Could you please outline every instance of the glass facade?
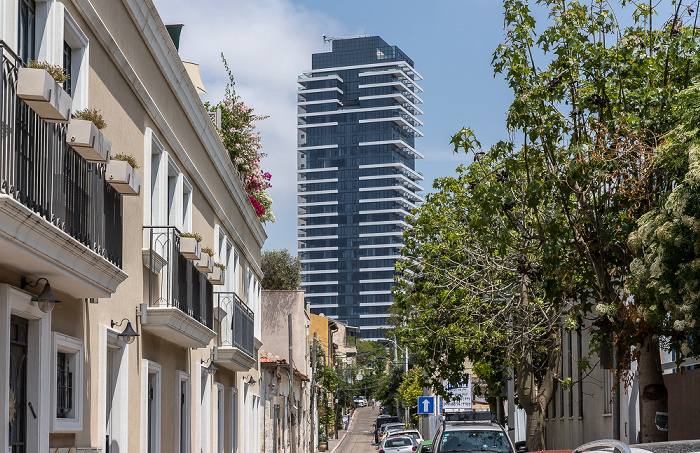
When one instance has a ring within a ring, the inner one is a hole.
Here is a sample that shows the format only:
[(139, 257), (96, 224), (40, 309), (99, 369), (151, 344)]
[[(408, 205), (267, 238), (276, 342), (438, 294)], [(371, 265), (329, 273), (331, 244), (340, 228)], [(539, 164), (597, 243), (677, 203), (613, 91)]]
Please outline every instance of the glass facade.
[(409, 226), (403, 220), (422, 198), (417, 194), (424, 189), (417, 183), (424, 178), (415, 168), (415, 160), (423, 157), (415, 148), (415, 138), (420, 137), (421, 89), (417, 82), (423, 78), (414, 70), (414, 62), (398, 47), (389, 45), (379, 36), (332, 39), (332, 51), (312, 55), (312, 69), (298, 77), (298, 248), (303, 270), (303, 285), (313, 313), (326, 315), (360, 328), (362, 338), (382, 339), (388, 309), (391, 305), (394, 270), (403, 242), (402, 232)]

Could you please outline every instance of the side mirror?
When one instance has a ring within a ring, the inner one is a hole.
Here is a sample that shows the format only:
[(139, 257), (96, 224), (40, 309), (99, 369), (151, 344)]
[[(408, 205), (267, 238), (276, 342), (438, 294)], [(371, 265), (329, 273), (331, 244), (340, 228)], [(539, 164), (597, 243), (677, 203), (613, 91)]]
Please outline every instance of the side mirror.
[(421, 448), (420, 453), (432, 453), (431, 448), (429, 445), (423, 445)]
[(516, 453), (528, 453), (528, 451), (527, 446), (525, 441), (518, 441), (520, 442), (516, 442), (515, 445)]

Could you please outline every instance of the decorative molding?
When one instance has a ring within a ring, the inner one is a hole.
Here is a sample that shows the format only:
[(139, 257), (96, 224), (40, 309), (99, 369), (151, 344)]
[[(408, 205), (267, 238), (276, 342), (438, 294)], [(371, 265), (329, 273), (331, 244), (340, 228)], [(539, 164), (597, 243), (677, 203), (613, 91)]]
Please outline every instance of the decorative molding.
[(175, 307), (147, 307), (147, 322), (141, 324), (142, 329), (153, 333), (179, 346), (186, 348), (202, 348), (208, 346), (211, 340), (216, 336), (215, 332)]
[(223, 367), (235, 372), (246, 372), (256, 367), (256, 359), (250, 356), (242, 350), (234, 346), (226, 346), (224, 347), (218, 347), (215, 354), (215, 364)]
[[(53, 225), (7, 194), (0, 194), (0, 250), (10, 247), (14, 253), (3, 255), (12, 258), (3, 260), (6, 265), (17, 269), (31, 277), (45, 277), (49, 279), (53, 287), (77, 297), (110, 297), (128, 276), (125, 272), (63, 231)], [(29, 265), (30, 269), (24, 269), (23, 264)], [(18, 263), (21, 258), (25, 263)]]
[[(199, 134), (203, 147), (209, 152), (209, 156), (240, 210), (242, 216), (260, 247), (264, 244), (267, 235), (251, 204), (240, 180), (235, 176), (237, 172), (226, 151), (200, 99), (191, 83), (182, 83), (183, 80), (190, 80), (164, 26), (153, 18), (160, 18), (152, 0), (124, 0), (124, 5), (142, 34), (143, 40), (150, 50), (191, 123)], [(74, 0), (85, 20), (124, 77), (129, 81), (134, 92), (173, 150), (193, 178), (205, 197), (229, 231), (233, 233), (238, 244), (258, 275), (262, 277), (262, 270), (235, 227), (207, 184), (205, 179), (196, 166), (122, 50), (94, 7), (90, 0)]]

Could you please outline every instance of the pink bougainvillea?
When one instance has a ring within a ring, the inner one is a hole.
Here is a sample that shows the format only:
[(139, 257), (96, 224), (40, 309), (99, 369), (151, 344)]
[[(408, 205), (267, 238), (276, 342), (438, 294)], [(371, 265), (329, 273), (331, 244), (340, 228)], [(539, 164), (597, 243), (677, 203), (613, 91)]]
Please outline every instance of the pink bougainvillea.
[(270, 188), (271, 173), (261, 170), (261, 159), (268, 155), (261, 152), (262, 146), (260, 133), (255, 132), (255, 121), (265, 120), (268, 116), (255, 115), (252, 108), (245, 105), (235, 91), (235, 82), (231, 71), (222, 53), (222, 58), (230, 80), (226, 87), (226, 92), (224, 100), (214, 107), (205, 104), (209, 110), (221, 110), (221, 127), (218, 131), (223, 144), (228, 151), (232, 162), (243, 176), (245, 189), (258, 216), (262, 222), (275, 220), (271, 210), (272, 200), (266, 190)]

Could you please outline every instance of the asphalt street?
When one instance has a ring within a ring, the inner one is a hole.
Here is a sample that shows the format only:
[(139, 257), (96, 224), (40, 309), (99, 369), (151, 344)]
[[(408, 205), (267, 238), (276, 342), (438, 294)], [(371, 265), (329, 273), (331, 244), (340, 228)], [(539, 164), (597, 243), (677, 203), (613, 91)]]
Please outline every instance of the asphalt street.
[(372, 432), (374, 420), (378, 414), (378, 409), (373, 410), (369, 407), (357, 408), (357, 413), (354, 421), (350, 427), (346, 437), (335, 453), (359, 453), (372, 452), (376, 453), (376, 447), (372, 444), (373, 438)]

